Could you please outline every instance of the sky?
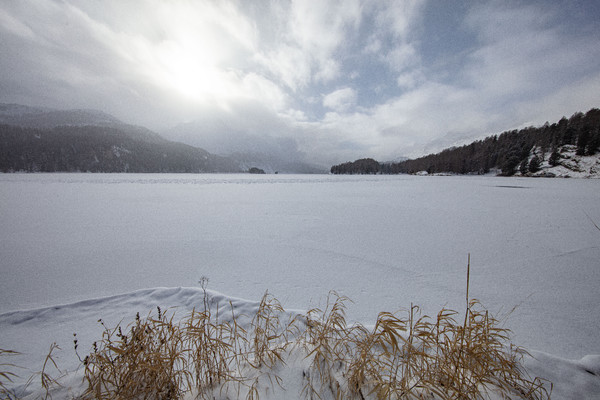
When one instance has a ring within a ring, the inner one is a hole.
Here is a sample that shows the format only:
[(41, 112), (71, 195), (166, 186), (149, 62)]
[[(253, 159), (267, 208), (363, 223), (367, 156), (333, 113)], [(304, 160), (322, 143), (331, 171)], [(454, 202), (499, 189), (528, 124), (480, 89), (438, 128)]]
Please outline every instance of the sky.
[(326, 165), (370, 156), (384, 162), (403, 156), (417, 157), (517, 127), (536, 126), (600, 106), (600, 1), (484, 1), (352, 0), (338, 1), (134, 0), (3, 0), (0, 6), (0, 102), (65, 109), (90, 108), (107, 112), (127, 123), (143, 125), (162, 134), (221, 151), (234, 143), (258, 143), (302, 155), (308, 161)]

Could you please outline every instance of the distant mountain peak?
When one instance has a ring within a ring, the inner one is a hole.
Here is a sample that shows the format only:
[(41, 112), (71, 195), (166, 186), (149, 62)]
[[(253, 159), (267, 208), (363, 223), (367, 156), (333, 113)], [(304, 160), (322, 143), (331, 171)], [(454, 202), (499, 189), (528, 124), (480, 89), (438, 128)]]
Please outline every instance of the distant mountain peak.
[(125, 124), (115, 117), (102, 111), (91, 109), (80, 109), (62, 110), (49, 108), (33, 107), (23, 105), (15, 104), (0, 103), (0, 123), (25, 127), (46, 129), (61, 126), (83, 126), (88, 125), (117, 127)]

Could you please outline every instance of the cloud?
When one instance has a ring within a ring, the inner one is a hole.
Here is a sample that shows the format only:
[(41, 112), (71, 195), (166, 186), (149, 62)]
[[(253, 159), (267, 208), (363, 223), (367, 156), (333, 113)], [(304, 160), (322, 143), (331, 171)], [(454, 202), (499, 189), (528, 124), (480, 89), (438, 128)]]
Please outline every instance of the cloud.
[[(508, 4), (504, 2), (491, 2), (471, 9), (465, 18), (465, 28), (471, 30), (479, 40), (470, 47), (459, 69), (439, 81), (419, 59), (398, 75), (397, 84), (403, 93), (390, 97), (345, 121), (343, 115), (328, 114), (327, 123), (337, 125), (346, 132), (360, 131), (351, 139), (364, 144), (364, 151), (385, 158), (400, 154), (414, 156), (441, 150), (445, 147), (467, 143), (475, 139), (519, 126), (524, 123), (538, 124), (596, 106), (600, 100), (598, 76), (600, 55), (598, 42), (566, 31), (558, 12), (546, 12), (538, 6)], [(402, 62), (397, 62), (398, 70), (403, 69)], [(411, 42), (412, 49), (419, 48)]]
[(419, 64), (420, 58), (415, 47), (416, 43), (415, 39), (419, 34), (421, 30), (419, 26), (422, 22), (422, 14), (425, 2), (417, 0), (398, 2), (381, 2), (373, 4), (373, 19), (372, 24), (377, 27), (371, 34), (364, 49), (365, 52), (375, 54), (395, 72), (399, 72)]
[(361, 8), (359, 2), (355, 0), (350, 1), (304, 2), (293, 2), (292, 5), (290, 25), (293, 41), (298, 44), (304, 54), (310, 55), (313, 64), (315, 80), (329, 81), (339, 76), (339, 64), (335, 54), (339, 47), (345, 45), (349, 32), (356, 30), (361, 21)]
[(579, 76), (590, 68), (590, 59), (597, 59), (600, 54), (600, 47), (597, 42), (584, 40), (570, 34), (561, 25), (561, 15), (551, 13), (544, 8), (533, 6), (511, 7), (499, 2), (493, 2), (473, 9), (466, 18), (468, 26), (477, 32), (482, 45), (470, 55), (470, 62), (464, 72), (466, 78), (472, 85), (476, 85), (485, 96), (496, 98), (504, 102), (524, 101), (537, 98), (572, 83), (574, 77)]
[(390, 68), (396, 72), (402, 72), (411, 67), (417, 66), (420, 60), (416, 50), (412, 44), (406, 43), (399, 45), (389, 51), (384, 57), (385, 61), (389, 64)]
[(379, 2), (375, 5), (376, 9), (376, 22), (377, 26), (385, 26), (387, 31), (391, 32), (395, 38), (401, 39), (405, 39), (414, 34), (414, 31), (421, 21), (422, 13), (426, 2), (422, 0), (409, 0), (400, 2)]
[(416, 69), (409, 72), (404, 72), (399, 75), (397, 79), (397, 83), (400, 88), (405, 89), (412, 89), (420, 83), (422, 83), (425, 79), (424, 73), (420, 69)]
[(275, 80), (281, 83), (294, 92), (301, 88), (305, 87), (310, 83), (312, 74), (311, 61), (300, 48), (289, 45), (282, 45), (275, 49), (266, 50), (255, 55), (255, 60), (265, 68)]
[(597, 42), (566, 33), (556, 14), (545, 12), (537, 7), (500, 3), (487, 3), (483, 6), (473, 8), (465, 18), (465, 28), (470, 29), (479, 40), (466, 54), (462, 67), (445, 81), (428, 74), (426, 66), (419, 60), (398, 75), (397, 84), (403, 92), (352, 115), (328, 113), (322, 123), (332, 131), (340, 131), (365, 154), (385, 159), (400, 155), (416, 156), (441, 150), (452, 145), (459, 145), (527, 123), (540, 125), (547, 120), (551, 121), (579, 110), (584, 111), (598, 104), (600, 91), (598, 62), (589, 63), (591, 59), (598, 60), (599, 48)]
[(266, 29), (269, 33), (277, 35), (279, 40), (272, 42), (268, 40), (255, 56), (256, 60), (272, 74), (274, 78), (281, 81), (292, 91), (296, 91), (316, 82), (329, 82), (340, 76), (340, 66), (336, 54), (340, 48), (347, 45), (348, 34), (356, 30), (360, 24), (361, 18), (361, 7), (359, 1), (300, 2), (292, 2), (286, 6), (285, 10), (277, 9), (273, 16), (280, 20), (269, 20), (266, 25), (276, 25), (277, 29), (271, 27)]
[(162, 130), (182, 122), (196, 121), (197, 142), (207, 138), (233, 146), (236, 131), (240, 141), (293, 143), (297, 152), (323, 164), (363, 157), (390, 159), (403, 155), (416, 156), (528, 123), (538, 124), (600, 105), (600, 32), (596, 28), (597, 6), (587, 4), (572, 5), (564, 2), (523, 2), (486, 1), (455, 6), (416, 0), (392, 2), (350, 0), (317, 2), (291, 1), (267, 2), (152, 0), (133, 2), (84, 0), (73, 2), (21, 0), (4, 2), (0, 7), (0, 71), (0, 101), (63, 108), (97, 108), (115, 115), (122, 120)]
[(351, 88), (343, 88), (330, 93), (323, 98), (323, 105), (328, 108), (329, 108), (338, 112), (343, 112), (347, 110), (355, 104), (357, 96), (357, 94), (355, 90)]
[(0, 66), (4, 73), (0, 82), (4, 85), (7, 81), (16, 83), (20, 93), (6, 94), (18, 97), (24, 93), (30, 93), (31, 103), (53, 101), (53, 106), (66, 106), (69, 101), (86, 103), (87, 99), (94, 97), (103, 98), (109, 88), (117, 86), (122, 72), (127, 70), (113, 52), (100, 38), (109, 32), (98, 24), (90, 24), (90, 19), (74, 7), (52, 2), (23, 2), (10, 3), (3, 11), (14, 20), (20, 20), (27, 31), (27, 35), (2, 34), (3, 39), (0, 45), (3, 55)]

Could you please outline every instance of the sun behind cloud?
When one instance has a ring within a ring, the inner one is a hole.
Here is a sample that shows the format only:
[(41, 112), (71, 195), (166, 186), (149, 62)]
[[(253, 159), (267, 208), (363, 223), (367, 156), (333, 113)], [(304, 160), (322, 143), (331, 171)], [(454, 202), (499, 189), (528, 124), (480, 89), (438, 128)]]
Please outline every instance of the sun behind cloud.
[(190, 46), (180, 42), (170, 42), (157, 49), (158, 66), (154, 77), (160, 85), (172, 90), (191, 100), (204, 100), (210, 97), (222, 97), (232, 93), (236, 88), (228, 82), (228, 76), (219, 69), (218, 62), (219, 57), (213, 49), (199, 48), (198, 45)]
[(183, 2), (169, 2), (159, 4), (156, 14), (162, 35), (159, 40), (147, 44), (144, 56), (145, 69), (154, 83), (181, 96), (186, 100), (197, 101), (223, 101), (240, 96), (245, 58), (251, 52), (254, 45), (253, 28), (247, 19), (228, 3), (199, 2), (195, 3)]

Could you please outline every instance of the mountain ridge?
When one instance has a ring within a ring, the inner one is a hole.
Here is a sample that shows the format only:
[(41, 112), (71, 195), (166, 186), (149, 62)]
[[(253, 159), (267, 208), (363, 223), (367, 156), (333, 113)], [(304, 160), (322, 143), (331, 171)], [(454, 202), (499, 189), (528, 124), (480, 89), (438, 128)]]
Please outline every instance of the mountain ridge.
[[(12, 103), (0, 103), (0, 123), (3, 148), (10, 148), (11, 154), (7, 154), (6, 149), (0, 151), (0, 171), (64, 171), (73, 171), (124, 172), (245, 172), (256, 166), (270, 173), (325, 173), (326, 168), (305, 163), (299, 158), (301, 154), (296, 150), (293, 157), (275, 155), (277, 149), (294, 146), (289, 143), (270, 142), (266, 140), (256, 140), (251, 136), (238, 137), (233, 134), (241, 143), (233, 142), (231, 150), (218, 153), (206, 150), (189, 137), (170, 134), (170, 139), (145, 127), (125, 123), (113, 116), (102, 111), (91, 109), (79, 109), (61, 110), (44, 107), (34, 107)], [(60, 130), (69, 132), (69, 136), (81, 147), (84, 140), (90, 142), (89, 133), (94, 131), (104, 139), (93, 142), (99, 149), (96, 153), (89, 146), (75, 150), (89, 153), (92, 160), (85, 160), (70, 153), (66, 142), (59, 145), (48, 140), (61, 141)], [(130, 147), (138, 147), (143, 143), (144, 162), (135, 159), (135, 152), (122, 145), (124, 139)], [(19, 127), (27, 132), (24, 137), (15, 136), (15, 130), (7, 127)], [(171, 159), (167, 164), (160, 161), (166, 153), (170, 159), (181, 158), (181, 163)], [(117, 163), (112, 160), (111, 151), (115, 157), (130, 160)], [(30, 138), (43, 136), (45, 140), (36, 144)], [(113, 143), (108, 143), (110, 137), (116, 140), (116, 136), (124, 136)], [(34, 148), (36, 156), (26, 150), (28, 146)], [(249, 142), (254, 142), (254, 148), (246, 148)], [(103, 128), (107, 131), (90, 129), (89, 127)], [(43, 142), (47, 152), (38, 146)], [(199, 130), (194, 130), (194, 136), (198, 136)], [(110, 129), (115, 130), (110, 134), (106, 134)]]
[(214, 155), (203, 149), (165, 139), (158, 134), (144, 127), (126, 124), (109, 114), (96, 110), (79, 109), (71, 110), (59, 110), (2, 103), (0, 107), (0, 171), (7, 172), (23, 171), (28, 172), (191, 172), (195, 173), (210, 172), (242, 172), (235, 163), (227, 158)]

